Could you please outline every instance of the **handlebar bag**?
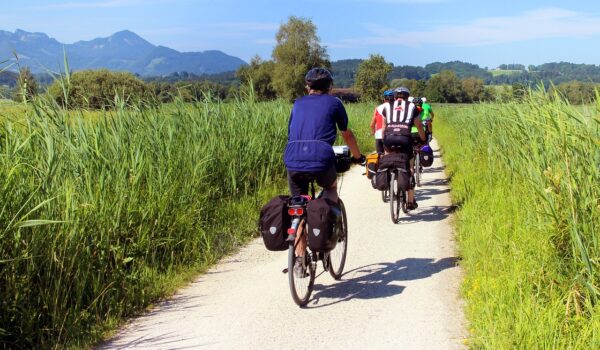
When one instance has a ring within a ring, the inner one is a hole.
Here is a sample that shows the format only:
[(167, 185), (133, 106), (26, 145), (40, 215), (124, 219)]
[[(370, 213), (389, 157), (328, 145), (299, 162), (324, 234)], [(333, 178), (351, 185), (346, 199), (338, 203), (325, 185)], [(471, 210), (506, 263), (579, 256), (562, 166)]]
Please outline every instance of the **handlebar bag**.
[(259, 223), (259, 228), (265, 247), (271, 251), (278, 251), (287, 250), (289, 245), (287, 241), (288, 236), (287, 231), (291, 224), (291, 219), (287, 212), (287, 204), (290, 197), (285, 195), (280, 195), (275, 197), (274, 197), (266, 204), (262, 208), (260, 212)]
[(342, 213), (340, 209), (334, 202), (327, 198), (318, 198), (307, 203), (307, 220), (308, 244), (311, 250), (315, 252), (327, 252), (332, 250), (336, 246), (339, 235), (339, 230), (342, 224)]

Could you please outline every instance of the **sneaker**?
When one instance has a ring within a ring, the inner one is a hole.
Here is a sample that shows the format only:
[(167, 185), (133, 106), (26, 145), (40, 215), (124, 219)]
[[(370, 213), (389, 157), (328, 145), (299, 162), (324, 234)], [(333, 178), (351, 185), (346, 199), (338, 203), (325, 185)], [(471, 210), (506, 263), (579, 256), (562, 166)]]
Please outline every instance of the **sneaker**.
[(407, 210), (413, 210), (418, 208), (418, 205), (416, 201), (411, 202), (407, 203), (406, 208), (407, 206)]
[(303, 265), (303, 263), (304, 257), (296, 257), (295, 263), (293, 269), (294, 276), (298, 278), (303, 278), (307, 277), (306, 269)]

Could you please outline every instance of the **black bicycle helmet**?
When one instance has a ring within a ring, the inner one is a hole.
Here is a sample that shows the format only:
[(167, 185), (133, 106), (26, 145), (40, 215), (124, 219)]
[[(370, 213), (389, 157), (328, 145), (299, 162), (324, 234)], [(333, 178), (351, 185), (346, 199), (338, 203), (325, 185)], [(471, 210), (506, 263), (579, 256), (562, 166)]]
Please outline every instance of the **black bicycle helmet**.
[(328, 90), (331, 85), (333, 81), (332, 75), (327, 69), (318, 67), (317, 68), (313, 68), (306, 73), (305, 78), (305, 82), (309, 88), (315, 90), (324, 91)]

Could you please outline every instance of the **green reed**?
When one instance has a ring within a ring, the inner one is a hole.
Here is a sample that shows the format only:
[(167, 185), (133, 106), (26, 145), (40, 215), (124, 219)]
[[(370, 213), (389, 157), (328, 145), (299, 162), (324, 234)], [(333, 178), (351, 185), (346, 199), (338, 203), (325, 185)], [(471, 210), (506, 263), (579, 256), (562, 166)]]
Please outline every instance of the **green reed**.
[(491, 104), (441, 108), (436, 111), (435, 132), (441, 143), (451, 181), (453, 198), (460, 206), (457, 223), (460, 252), (466, 272), (464, 290), (471, 327), (471, 343), (473, 348), (511, 349), (516, 348), (573, 348), (582, 349), (600, 345), (600, 133), (600, 104), (583, 107), (576, 107), (547, 95), (541, 89), (533, 92), (523, 103)]

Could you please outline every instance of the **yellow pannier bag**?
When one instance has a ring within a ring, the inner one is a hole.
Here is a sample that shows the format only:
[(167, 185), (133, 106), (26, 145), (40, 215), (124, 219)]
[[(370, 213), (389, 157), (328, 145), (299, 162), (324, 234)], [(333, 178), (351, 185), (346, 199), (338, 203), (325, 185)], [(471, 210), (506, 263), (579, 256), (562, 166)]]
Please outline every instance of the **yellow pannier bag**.
[(379, 161), (380, 155), (377, 153), (372, 153), (368, 155), (367, 154), (366, 160), (365, 173), (368, 178), (371, 179), (377, 172)]

